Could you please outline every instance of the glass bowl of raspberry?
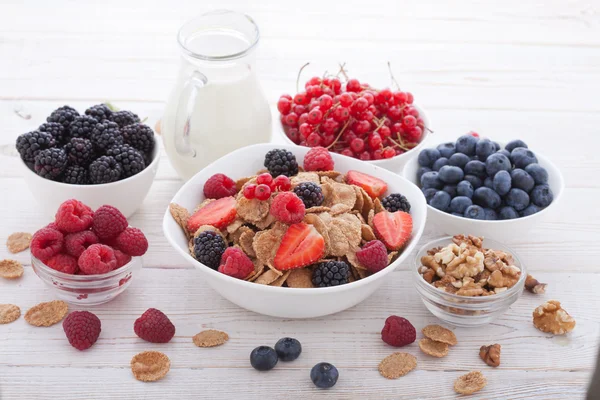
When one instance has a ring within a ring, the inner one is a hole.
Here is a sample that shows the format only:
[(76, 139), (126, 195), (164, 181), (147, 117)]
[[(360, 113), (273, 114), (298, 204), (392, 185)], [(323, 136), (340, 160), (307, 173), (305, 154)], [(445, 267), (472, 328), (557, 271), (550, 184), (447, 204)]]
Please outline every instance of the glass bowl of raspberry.
[(527, 275), (527, 270), (515, 252), (510, 248), (499, 242), (470, 235), (456, 235), (434, 240), (426, 244), (417, 252), (412, 265), (412, 272), (416, 288), (426, 308), (434, 315), (443, 321), (456, 326), (467, 327), (481, 326), (492, 322), (507, 311), (511, 305), (519, 299), (523, 292)]

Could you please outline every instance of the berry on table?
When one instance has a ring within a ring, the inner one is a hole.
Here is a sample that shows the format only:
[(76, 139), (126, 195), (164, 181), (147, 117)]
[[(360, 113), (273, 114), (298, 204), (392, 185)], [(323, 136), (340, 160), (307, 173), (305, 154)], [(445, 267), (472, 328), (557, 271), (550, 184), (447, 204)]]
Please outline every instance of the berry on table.
[(395, 347), (401, 347), (413, 343), (416, 339), (416, 329), (406, 318), (393, 315), (387, 318), (381, 333), (381, 337), (384, 342)]
[(318, 264), (313, 271), (312, 278), (312, 282), (315, 287), (326, 287), (337, 286), (348, 283), (348, 279), (350, 275), (350, 268), (346, 262), (340, 261), (325, 261)]
[(297, 339), (289, 337), (285, 337), (277, 341), (277, 342), (274, 348), (276, 352), (279, 359), (280, 360), (285, 362), (292, 361), (298, 358), (302, 352), (302, 348), (301, 344)]
[(240, 248), (234, 247), (228, 247), (222, 255), (218, 271), (226, 275), (239, 279), (246, 279), (250, 274), (254, 272), (254, 265), (252, 261)]
[(116, 245), (118, 249), (127, 254), (131, 256), (141, 256), (147, 252), (148, 246), (148, 242), (145, 236), (141, 230), (137, 228), (132, 227), (128, 227), (116, 237)]
[(175, 333), (175, 327), (168, 317), (164, 313), (157, 309), (153, 308), (149, 308), (134, 322), (134, 332), (143, 340), (153, 343), (167, 343), (172, 339)]
[(194, 256), (198, 261), (212, 269), (217, 270), (221, 262), (222, 257), (227, 247), (227, 245), (221, 235), (212, 231), (206, 231), (201, 233), (193, 239), (194, 247)]
[(363, 247), (355, 253), (358, 260), (369, 272), (374, 273), (378, 272), (388, 266), (388, 256), (386, 247), (380, 240), (372, 240), (363, 245)]
[(314, 226), (301, 222), (289, 226), (281, 241), (276, 253), (273, 264), (278, 269), (283, 271), (291, 269), (300, 268), (312, 264), (321, 258), (325, 251), (325, 242), (323, 236), (321, 236)]
[(114, 157), (108, 156), (101, 156), (90, 164), (89, 169), (89, 173), (90, 181), (94, 184), (103, 184), (117, 181), (120, 179), (123, 172), (123, 167), (116, 161)]
[(319, 388), (325, 389), (333, 387), (336, 384), (339, 377), (339, 373), (337, 369), (333, 364), (322, 362), (317, 364), (311, 369), (310, 376), (313, 383)]
[(77, 259), (70, 255), (64, 254), (56, 254), (45, 262), (46, 265), (54, 270), (68, 274), (76, 274), (78, 267), (78, 263)]
[(271, 194), (271, 189), (269, 185), (265, 184), (260, 184), (256, 186), (255, 191), (255, 198), (261, 201), (268, 200)]
[(39, 151), (35, 157), (34, 162), (34, 171), (40, 176), (47, 179), (54, 180), (58, 178), (64, 171), (68, 165), (68, 161), (66, 153), (63, 149), (57, 148), (50, 148), (48, 149)]
[(322, 147), (314, 147), (309, 150), (305, 156), (303, 166), (306, 171), (328, 171), (333, 170), (334, 166), (334, 162), (328, 150)]
[(128, 223), (126, 217), (115, 207), (108, 205), (100, 206), (93, 215), (92, 229), (95, 232), (99, 239), (104, 240), (115, 238), (128, 227)]
[(409, 213), (411, 207), (410, 203), (406, 197), (399, 193), (393, 193), (383, 198), (382, 203), (383, 207), (390, 212), (403, 211)]
[(33, 235), (30, 245), (31, 254), (35, 257), (44, 262), (62, 251), (64, 243), (64, 237), (62, 233), (56, 229), (46, 227), (39, 230)]
[(99, 243), (99, 239), (93, 231), (86, 230), (79, 232), (71, 233), (64, 236), (64, 248), (67, 254), (77, 258), (91, 245), (94, 244)]
[(21, 135), (17, 138), (16, 145), (17, 150), (19, 153), (22, 160), (28, 163), (34, 164), (35, 158), (40, 151), (52, 148), (56, 143), (51, 134), (39, 131), (33, 131)]
[(278, 361), (278, 356), (276, 352), (273, 348), (266, 346), (259, 346), (252, 350), (250, 357), (250, 362), (253, 368), (260, 371), (267, 371), (273, 369), (276, 365)]
[(105, 274), (115, 269), (117, 264), (113, 249), (105, 245), (99, 244), (92, 244), (82, 253), (78, 260), (78, 266), (82, 273), (89, 275)]
[(90, 207), (75, 199), (71, 199), (64, 202), (60, 205), (55, 215), (55, 221), (59, 229), (63, 232), (69, 233), (82, 231), (87, 229), (92, 225), (93, 219), (93, 212)]
[(81, 351), (89, 348), (95, 344), (101, 332), (101, 320), (94, 314), (87, 311), (73, 311), (65, 318), (62, 324), (65, 334), (70, 344), (75, 348)]
[(292, 191), (301, 199), (305, 206), (305, 208), (309, 208), (319, 206), (323, 203), (324, 199), (321, 187), (317, 184), (312, 182), (303, 182), (296, 186)]
[(234, 197), (225, 197), (209, 203), (192, 214), (188, 220), (187, 226), (188, 232), (195, 232), (201, 225), (210, 225), (220, 229), (227, 227), (235, 218), (237, 214), (236, 209), (236, 201)]
[(224, 174), (218, 173), (209, 178), (205, 183), (203, 188), (203, 192), (206, 198), (214, 199), (218, 199), (235, 195), (237, 192), (236, 183), (230, 178)]
[(270, 213), (278, 220), (286, 224), (293, 224), (301, 222), (305, 215), (305, 206), (302, 200), (293, 192), (281, 192), (272, 199), (270, 209)]

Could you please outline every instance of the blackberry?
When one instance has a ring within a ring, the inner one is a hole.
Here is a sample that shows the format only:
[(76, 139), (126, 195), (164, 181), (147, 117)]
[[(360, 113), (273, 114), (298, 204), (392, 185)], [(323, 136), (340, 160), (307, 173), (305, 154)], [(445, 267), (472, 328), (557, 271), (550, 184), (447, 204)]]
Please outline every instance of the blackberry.
[(113, 157), (107, 156), (101, 156), (90, 164), (89, 169), (89, 178), (91, 183), (96, 184), (100, 184), (114, 182), (119, 180), (121, 176), (123, 168)]
[(42, 150), (51, 148), (55, 146), (55, 140), (50, 133), (37, 131), (33, 131), (21, 135), (17, 138), (16, 147), (23, 161), (29, 163), (33, 163), (35, 160), (35, 156)]
[(96, 119), (90, 116), (86, 115), (82, 115), (75, 118), (75, 120), (70, 124), (68, 129), (70, 137), (90, 138), (93, 128), (99, 123)]
[(107, 151), (106, 155), (114, 157), (116, 161), (122, 165), (123, 169), (122, 178), (126, 178), (134, 175), (142, 171), (146, 166), (143, 155), (139, 151), (127, 144), (115, 145)]
[(59, 177), (64, 172), (68, 162), (66, 153), (63, 149), (57, 148), (49, 148), (51, 149), (42, 150), (36, 155), (34, 167), (35, 172), (40, 176), (44, 178), (53, 180)]
[(314, 207), (319, 206), (323, 203), (324, 197), (320, 186), (312, 182), (303, 182), (294, 188), (294, 192), (303, 202), (306, 208)]
[(151, 153), (154, 148), (154, 134), (151, 128), (147, 126), (140, 123), (135, 123), (122, 128), (122, 133), (126, 143), (139, 150), (144, 153)]
[(382, 200), (382, 205), (387, 211), (392, 212), (401, 211), (409, 213), (411, 206), (407, 198), (399, 193), (394, 193), (389, 195)]
[(106, 104), (99, 104), (91, 107), (85, 110), (85, 114), (90, 116), (94, 118), (100, 122), (104, 120), (109, 120), (113, 112)]
[(315, 287), (325, 287), (336, 286), (348, 283), (348, 281), (350, 270), (348, 264), (342, 261), (326, 261), (318, 264), (314, 270), (312, 276), (312, 281)]
[(94, 146), (94, 149), (99, 153), (103, 153), (110, 148), (123, 143), (123, 137), (116, 123), (108, 120), (105, 120), (96, 124), (92, 131), (91, 137), (90, 138)]
[(89, 139), (81, 138), (71, 138), (69, 142), (65, 146), (65, 150), (69, 159), (69, 162), (74, 165), (84, 166), (88, 166), (95, 157), (94, 149), (92, 143)]
[(85, 185), (89, 184), (89, 179), (88, 172), (87, 168), (77, 165), (69, 165), (65, 170), (62, 178), (62, 182), (70, 184), (81, 185)]
[(268, 152), (265, 157), (264, 165), (272, 176), (275, 177), (280, 175), (284, 175), (290, 177), (296, 175), (298, 172), (298, 166), (296, 158), (291, 152), (284, 149), (273, 149)]
[(64, 128), (69, 129), (70, 124), (80, 115), (77, 110), (69, 106), (65, 105), (65, 106), (59, 108), (52, 112), (49, 117), (46, 118), (47, 122), (54, 122), (62, 124)]
[(222, 256), (225, 251), (227, 246), (221, 235), (212, 231), (205, 231), (194, 238), (194, 255), (197, 260), (203, 264), (215, 270), (218, 269)]
[(68, 129), (61, 124), (56, 122), (48, 122), (41, 125), (38, 129), (38, 131), (49, 133), (55, 139), (56, 143), (60, 145), (64, 144), (67, 140), (68, 136)]
[(114, 122), (118, 124), (120, 128), (140, 122), (140, 117), (135, 114), (129, 111), (123, 110), (121, 111), (114, 112), (110, 115), (109, 119)]

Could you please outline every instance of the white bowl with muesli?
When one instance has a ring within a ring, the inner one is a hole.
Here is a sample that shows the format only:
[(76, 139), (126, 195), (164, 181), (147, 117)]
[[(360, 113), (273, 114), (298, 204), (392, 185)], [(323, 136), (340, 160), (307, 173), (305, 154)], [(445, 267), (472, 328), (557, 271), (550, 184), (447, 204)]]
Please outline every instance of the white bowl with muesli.
[(289, 318), (312, 318), (339, 312), (357, 304), (375, 292), (414, 249), (424, 229), (427, 211), (425, 199), (418, 187), (407, 180), (379, 167), (354, 159), (320, 150), (285, 145), (261, 144), (239, 149), (214, 162), (191, 178), (176, 194), (164, 216), (163, 229), (166, 237), (175, 250), (203, 274), (208, 284), (222, 296), (243, 308), (266, 315)]

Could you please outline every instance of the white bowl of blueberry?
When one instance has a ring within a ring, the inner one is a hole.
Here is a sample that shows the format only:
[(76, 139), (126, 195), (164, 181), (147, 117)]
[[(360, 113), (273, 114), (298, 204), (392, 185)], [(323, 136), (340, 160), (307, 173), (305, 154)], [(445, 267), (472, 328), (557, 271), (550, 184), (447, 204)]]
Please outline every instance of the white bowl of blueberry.
[(509, 241), (519, 239), (544, 218), (560, 199), (564, 188), (564, 180), (558, 168), (540, 153), (532, 152), (522, 140), (509, 141), (505, 146), (474, 134), (467, 134), (458, 138), (456, 142), (443, 143), (434, 148), (424, 149), (405, 166), (403, 173), (406, 178), (420, 187), (426, 197), (428, 205), (428, 221), (432, 221), (443, 233), (450, 234), (465, 232), (502, 241)]

